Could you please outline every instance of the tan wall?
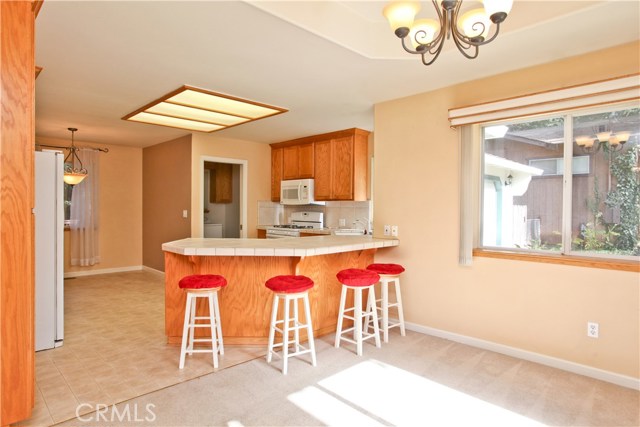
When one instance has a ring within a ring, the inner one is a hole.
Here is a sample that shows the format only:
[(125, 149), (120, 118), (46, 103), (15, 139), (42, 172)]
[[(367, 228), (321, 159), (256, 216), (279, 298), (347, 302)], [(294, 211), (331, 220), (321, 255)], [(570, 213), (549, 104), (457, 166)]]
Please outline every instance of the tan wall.
[[(103, 153), (100, 158), (100, 263), (90, 267), (70, 266), (70, 260), (69, 231), (64, 232), (64, 273), (81, 272), (117, 268), (142, 266), (142, 148), (115, 145), (87, 143), (80, 141), (76, 141), (76, 145), (106, 148), (110, 149), (108, 153)], [(71, 141), (49, 138), (37, 137), (36, 142), (60, 146), (69, 146)]]
[(191, 208), (193, 213), (191, 217), (191, 235), (195, 237), (201, 237), (203, 232), (202, 216), (203, 212), (203, 190), (202, 165), (201, 157), (206, 156), (228, 158), (247, 161), (248, 173), (247, 206), (247, 224), (243, 224), (248, 230), (247, 237), (251, 238), (257, 236), (256, 228), (257, 224), (257, 201), (262, 200), (270, 200), (270, 177), (271, 157), (269, 145), (249, 141), (225, 138), (212, 134), (202, 134), (194, 133), (192, 143), (192, 191)]
[(143, 155), (143, 265), (164, 272), (164, 254), (161, 248), (162, 243), (190, 237), (191, 229), (190, 218), (183, 218), (183, 210), (187, 210), (190, 217), (191, 191), (191, 135), (144, 148)]
[[(399, 224), (400, 247), (379, 252), (376, 261), (401, 262), (407, 269), (402, 281), (406, 318), (409, 322), (514, 347), (637, 378), (639, 374), (639, 299), (640, 276), (636, 273), (506, 260), (474, 258), (472, 267), (458, 266), (459, 200), (458, 134), (449, 128), (447, 109), (628, 74), (640, 72), (640, 44), (634, 43), (603, 51), (512, 72), (375, 105), (375, 234), (381, 237), (383, 224)], [(586, 321), (600, 322), (600, 339), (586, 337)]]

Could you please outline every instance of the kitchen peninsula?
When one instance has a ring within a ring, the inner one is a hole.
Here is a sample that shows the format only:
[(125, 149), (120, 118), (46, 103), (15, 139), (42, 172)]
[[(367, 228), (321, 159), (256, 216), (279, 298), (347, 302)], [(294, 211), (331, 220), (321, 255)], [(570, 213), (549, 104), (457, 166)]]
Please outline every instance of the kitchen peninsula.
[[(336, 277), (337, 272), (346, 268), (364, 268), (372, 262), (376, 250), (399, 245), (398, 239), (382, 239), (369, 236), (319, 236), (317, 237), (273, 239), (222, 239), (190, 238), (162, 244), (162, 248), (165, 253), (165, 331), (169, 343), (179, 343), (181, 339), (186, 296), (177, 284), (183, 276), (195, 274), (220, 274), (228, 280), (228, 286), (221, 290), (219, 296), (223, 335), (226, 344), (262, 345), (267, 343), (272, 299), (272, 294), (263, 284), (272, 276), (298, 274), (310, 277), (316, 285), (309, 293), (314, 334), (318, 336), (334, 332), (337, 321), (341, 286)], [(206, 308), (198, 304), (198, 313), (203, 313)], [(205, 337), (207, 328), (198, 328)]]

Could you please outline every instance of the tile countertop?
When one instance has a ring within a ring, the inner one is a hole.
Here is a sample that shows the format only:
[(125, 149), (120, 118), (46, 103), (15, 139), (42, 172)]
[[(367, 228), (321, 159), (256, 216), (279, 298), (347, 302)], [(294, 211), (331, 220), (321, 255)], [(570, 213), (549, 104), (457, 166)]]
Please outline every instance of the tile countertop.
[(249, 239), (229, 238), (225, 239), (213, 238), (188, 238), (162, 244), (163, 251), (171, 252), (182, 255), (211, 256), (311, 256), (395, 246), (399, 245), (399, 239), (383, 239), (370, 236), (330, 236), (322, 236), (301, 238), (259, 239)]

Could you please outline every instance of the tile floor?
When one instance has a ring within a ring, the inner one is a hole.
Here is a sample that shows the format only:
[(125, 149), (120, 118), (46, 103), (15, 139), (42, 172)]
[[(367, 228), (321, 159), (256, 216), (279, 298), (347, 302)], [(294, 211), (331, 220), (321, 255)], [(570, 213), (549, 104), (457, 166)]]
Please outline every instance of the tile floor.
[[(178, 370), (179, 347), (167, 345), (164, 333), (164, 279), (160, 275), (142, 271), (83, 277), (65, 280), (65, 339), (62, 347), (36, 353), (36, 401), (32, 417), (18, 424), (21, 426), (49, 426), (92, 411), (97, 403), (110, 405), (214, 372), (210, 354), (195, 354), (188, 358), (184, 370)], [(262, 356), (267, 352), (263, 348), (225, 346), (225, 355), (221, 357), (219, 370)]]

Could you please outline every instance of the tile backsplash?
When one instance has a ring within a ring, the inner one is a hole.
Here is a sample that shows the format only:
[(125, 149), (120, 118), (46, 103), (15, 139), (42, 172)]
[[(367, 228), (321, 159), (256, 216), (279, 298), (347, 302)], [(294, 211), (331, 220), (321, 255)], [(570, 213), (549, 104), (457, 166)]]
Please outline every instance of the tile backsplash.
[(264, 225), (285, 224), (289, 223), (289, 218), (292, 212), (309, 211), (324, 212), (324, 226), (328, 228), (336, 228), (340, 227), (340, 218), (345, 220), (344, 228), (356, 228), (355, 220), (359, 220), (358, 228), (362, 227), (362, 222), (366, 223), (370, 222), (372, 218), (371, 211), (371, 202), (367, 201), (355, 202), (351, 201), (333, 202), (328, 202), (324, 205), (285, 206), (275, 202), (267, 201), (258, 201), (258, 225)]

